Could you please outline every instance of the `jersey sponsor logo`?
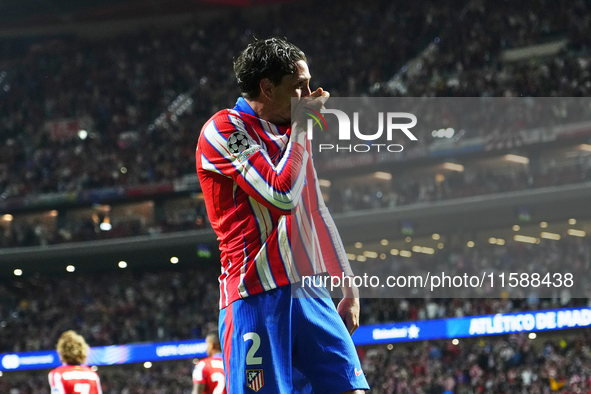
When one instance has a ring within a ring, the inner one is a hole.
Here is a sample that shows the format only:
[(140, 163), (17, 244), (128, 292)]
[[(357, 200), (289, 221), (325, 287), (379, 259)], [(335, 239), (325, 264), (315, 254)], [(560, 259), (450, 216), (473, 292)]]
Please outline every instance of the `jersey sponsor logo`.
[(261, 369), (258, 369), (254, 370), (246, 370), (246, 372), (247, 384), (249, 388), (256, 392), (258, 392), (264, 385), (263, 370)]
[(62, 375), (63, 380), (96, 380), (98, 376), (96, 373), (89, 371), (67, 371), (69, 372), (64, 372)]
[(227, 141), (227, 145), (229, 150), (232, 154), (238, 154), (243, 152), (248, 149), (251, 145), (247, 134), (240, 131), (238, 131), (231, 134)]
[(359, 369), (355, 368), (355, 374), (356, 376), (360, 376), (362, 374), (362, 370), (357, 370)]
[(254, 146), (238, 154), (236, 154), (238, 161), (243, 162), (247, 161), (249, 158), (257, 152), (261, 150), (261, 146)]

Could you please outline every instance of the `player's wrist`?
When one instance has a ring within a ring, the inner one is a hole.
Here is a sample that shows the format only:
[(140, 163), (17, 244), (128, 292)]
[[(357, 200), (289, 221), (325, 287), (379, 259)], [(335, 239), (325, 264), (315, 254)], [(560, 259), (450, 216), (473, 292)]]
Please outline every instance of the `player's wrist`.
[(343, 298), (347, 298), (354, 299), (358, 302), (359, 298), (359, 290), (357, 287), (353, 286), (342, 286), (341, 289), (343, 294)]

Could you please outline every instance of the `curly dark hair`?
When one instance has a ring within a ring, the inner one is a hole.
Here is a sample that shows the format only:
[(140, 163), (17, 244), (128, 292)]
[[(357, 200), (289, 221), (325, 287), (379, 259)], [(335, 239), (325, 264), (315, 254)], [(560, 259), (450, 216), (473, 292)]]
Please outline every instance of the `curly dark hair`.
[(298, 47), (284, 39), (277, 37), (272, 37), (264, 40), (256, 40), (247, 46), (234, 61), (233, 68), (237, 79), (238, 85), (242, 93), (243, 97), (251, 99), (257, 98), (260, 93), (259, 83), (264, 78), (268, 78), (272, 83), (276, 85), (280, 84), (283, 77), (296, 72), (296, 62), (302, 60), (307, 61), (305, 54)]

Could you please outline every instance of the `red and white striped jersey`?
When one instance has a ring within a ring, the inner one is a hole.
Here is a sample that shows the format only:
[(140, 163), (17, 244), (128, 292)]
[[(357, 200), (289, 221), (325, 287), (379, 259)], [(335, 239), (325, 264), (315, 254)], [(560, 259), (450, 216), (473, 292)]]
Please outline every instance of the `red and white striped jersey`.
[(244, 99), (240, 97), (234, 109), (220, 111), (205, 124), (200, 134), (196, 154), (196, 166), (210, 221), (220, 243), (222, 270), (220, 277), (220, 308), (224, 308), (235, 300), (300, 281), (301, 276), (327, 272), (331, 275), (353, 275), (337, 229), (323, 201), (312, 159), (310, 142), (302, 132), (299, 136), (291, 136), (291, 127), (280, 127), (259, 118)]
[(223, 359), (221, 354), (216, 354), (211, 357), (204, 358), (198, 362), (193, 371), (193, 384), (202, 384), (206, 387), (202, 394), (226, 394), (227, 392), (225, 388), (225, 376)]
[(55, 369), (50, 372), (48, 377), (51, 390), (51, 394), (102, 394), (102, 390), (98, 374), (90, 369), (89, 367), (81, 365), (65, 365)]

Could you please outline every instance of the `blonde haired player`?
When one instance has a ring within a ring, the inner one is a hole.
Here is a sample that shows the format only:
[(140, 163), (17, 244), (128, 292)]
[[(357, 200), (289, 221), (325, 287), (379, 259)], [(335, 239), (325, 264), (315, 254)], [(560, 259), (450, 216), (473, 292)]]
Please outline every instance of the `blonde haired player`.
[(89, 347), (84, 338), (75, 332), (70, 330), (63, 333), (58, 341), (57, 350), (61, 361), (63, 365), (53, 370), (49, 374), (49, 382), (52, 394), (102, 394), (101, 386), (98, 374), (85, 365), (89, 351)]

